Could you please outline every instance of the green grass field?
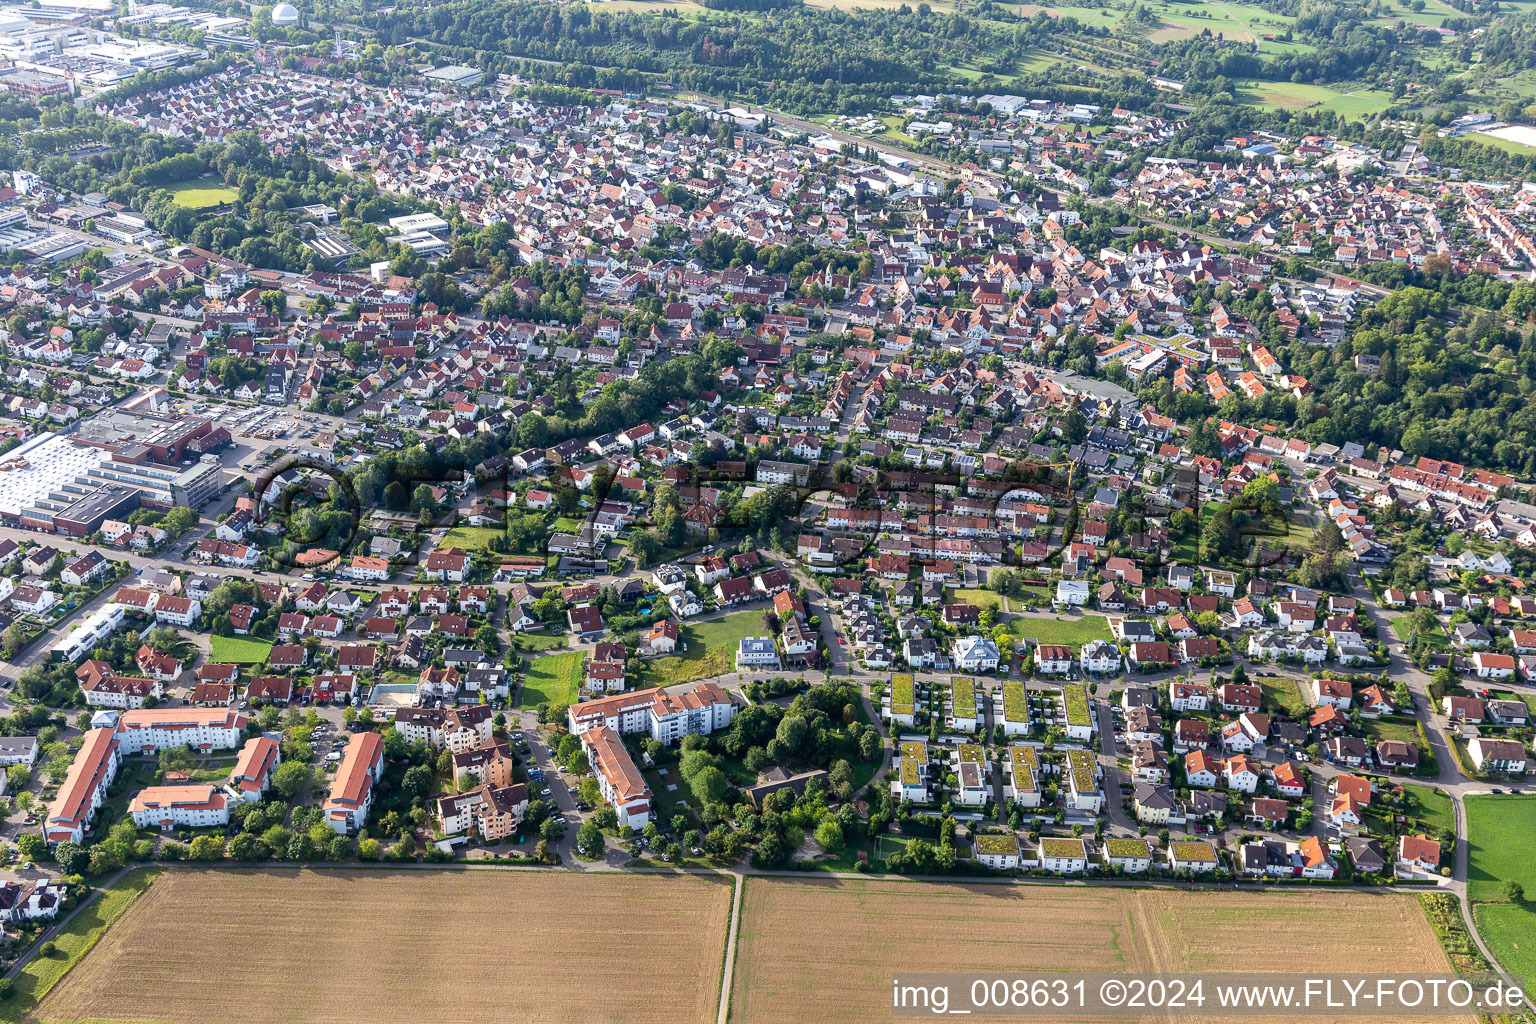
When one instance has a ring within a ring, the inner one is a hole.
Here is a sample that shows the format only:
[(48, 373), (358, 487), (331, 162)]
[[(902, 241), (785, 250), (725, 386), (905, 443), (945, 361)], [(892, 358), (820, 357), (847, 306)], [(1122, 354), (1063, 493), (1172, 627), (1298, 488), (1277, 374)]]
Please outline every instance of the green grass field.
[(1079, 646), (1095, 639), (1109, 639), (1111, 635), (1107, 618), (1101, 615), (1089, 614), (1059, 619), (1036, 617), (1014, 617), (1007, 621), (1007, 628), (1015, 637), (1033, 637), (1041, 644), (1067, 644)]
[(273, 644), (263, 640), (245, 637), (228, 637), (215, 635), (210, 638), (211, 650), (209, 661), (224, 663), (249, 664), (264, 664)]
[(52, 957), (36, 956), (14, 976), (14, 991), (10, 998), (0, 1001), (0, 1021), (17, 1021), (22, 1019), (70, 969), (87, 955), (108, 928), (148, 887), (162, 868), (145, 866), (128, 873), (114, 885), (104, 891), (52, 938), (57, 950)]
[(1491, 146), (1508, 153), (1524, 156), (1536, 153), (1536, 147), (1513, 140), (1500, 138), (1482, 133), (1478, 133), (1470, 137), (1475, 141)]
[(979, 609), (994, 608), (1000, 608), (1002, 601), (1001, 595), (989, 590), (975, 589), (959, 589), (954, 592), (954, 602), (973, 604)]
[(542, 651), (555, 649), (565, 645), (567, 638), (563, 635), (554, 635), (546, 632), (517, 633), (520, 648), (527, 651)]
[(457, 526), (447, 531), (439, 545), (440, 549), (455, 547), (471, 554), (480, 551), (490, 550), (489, 545), (494, 539), (505, 536), (505, 531), (498, 527)]
[(193, 210), (206, 209), (219, 206), (233, 201), (238, 198), (238, 192), (224, 185), (217, 177), (206, 175), (199, 178), (166, 186), (167, 190), (173, 194), (177, 205)]
[(1261, 689), (1264, 700), (1282, 709), (1289, 718), (1304, 721), (1309, 718), (1311, 709), (1307, 701), (1302, 696), (1294, 679), (1283, 677), (1263, 677), (1256, 680)]
[(1519, 881), (1529, 894), (1536, 894), (1536, 796), (1484, 794), (1465, 798), (1468, 839), (1468, 896), (1473, 902), (1473, 914), (1482, 938), (1503, 967), (1512, 973), (1536, 976), (1536, 910), (1528, 903), (1520, 906), (1506, 901), (1502, 888), (1507, 880)]
[(1507, 903), (1475, 903), (1473, 909), (1473, 915), (1480, 935), (1503, 967), (1512, 974), (1536, 978), (1536, 909), (1528, 904), (1519, 906)]
[[(1390, 620), (1391, 629), (1399, 641), (1407, 643), (1410, 635), (1413, 631), (1412, 620), (1408, 615), (1399, 615)], [(1444, 648), (1448, 642), (1448, 638), (1442, 626), (1438, 622), (1433, 630), (1423, 635), (1423, 639), (1433, 647)]]
[[(1536, 898), (1536, 796), (1487, 794), (1468, 796), (1465, 800), (1469, 849), (1468, 894), (1475, 900), (1503, 900), (1502, 885), (1509, 879), (1520, 881), (1532, 896)], [(1536, 953), (1536, 937), (1532, 937), (1532, 947)]]
[(1414, 819), (1424, 832), (1432, 836), (1442, 830), (1454, 831), (1454, 811), (1451, 798), (1443, 791), (1430, 786), (1406, 784), (1402, 787), (1404, 791), (1404, 801), (1398, 811)]
[(742, 637), (766, 635), (767, 630), (763, 622), (762, 609), (733, 613), (714, 620), (682, 624), (682, 639), (687, 645), (686, 653), (647, 660), (642, 675), (643, 684), (650, 686), (668, 686), (721, 675), (734, 671), (735, 656)]
[(1300, 83), (1245, 80), (1239, 83), (1238, 98), (1243, 102), (1266, 109), (1283, 110), (1324, 109), (1349, 117), (1358, 118), (1384, 109), (1391, 104), (1390, 94), (1367, 88), (1338, 88)]
[(579, 651), (546, 655), (534, 658), (531, 662), (521, 690), (519, 707), (530, 708), (542, 703), (556, 703), (569, 704), (575, 702), (581, 684), (585, 654)]

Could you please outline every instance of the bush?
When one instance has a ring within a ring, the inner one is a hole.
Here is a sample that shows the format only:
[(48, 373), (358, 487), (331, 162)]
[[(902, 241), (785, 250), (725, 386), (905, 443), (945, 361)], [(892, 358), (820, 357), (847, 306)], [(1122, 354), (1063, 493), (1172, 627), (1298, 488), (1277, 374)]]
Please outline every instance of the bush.
[(43, 943), (39, 949), (39, 955), (46, 958), (51, 958), (57, 953), (57, 945), (52, 941), (48, 941)]

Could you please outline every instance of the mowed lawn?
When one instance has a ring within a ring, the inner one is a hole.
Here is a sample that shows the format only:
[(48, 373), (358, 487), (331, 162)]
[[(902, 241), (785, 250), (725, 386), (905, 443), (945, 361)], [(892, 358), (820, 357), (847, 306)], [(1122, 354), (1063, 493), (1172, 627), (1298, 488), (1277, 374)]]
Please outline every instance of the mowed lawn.
[(177, 205), (194, 210), (211, 208), (231, 202), (238, 198), (238, 194), (235, 190), (225, 186), (221, 180), (211, 175), (206, 175), (199, 178), (166, 186), (167, 190), (173, 194)]
[(1432, 837), (1441, 830), (1454, 831), (1454, 810), (1451, 798), (1444, 791), (1432, 786), (1413, 784), (1403, 784), (1404, 800), (1400, 812), (1416, 819)]
[[(1412, 618), (1408, 615), (1398, 615), (1389, 620), (1392, 631), (1398, 640), (1406, 644), (1410, 636), (1414, 634), (1414, 627)], [(1432, 647), (1444, 647), (1449, 640), (1442, 625), (1437, 622), (1434, 628), (1419, 635)]]
[(1042, 644), (1067, 644), (1078, 646), (1097, 639), (1109, 639), (1111, 634), (1107, 618), (1101, 615), (1088, 614), (1061, 618), (1022, 616), (1009, 619), (1006, 626), (1015, 637), (1032, 637)]
[(519, 706), (527, 708), (543, 703), (571, 704), (576, 701), (582, 678), (585, 655), (581, 650), (545, 655), (532, 659), (522, 686)]
[(755, 610), (732, 613), (717, 619), (683, 623), (680, 638), (686, 645), (686, 652), (646, 660), (642, 679), (646, 686), (668, 686), (723, 675), (734, 671), (736, 654), (742, 637), (767, 635), (768, 630), (763, 621), (763, 614), (770, 606), (764, 605)]
[(1536, 899), (1536, 796), (1487, 794), (1468, 796), (1465, 800), (1469, 849), (1468, 894), (1475, 900), (1503, 900), (1502, 885), (1508, 879), (1520, 881), (1532, 897)]
[(1536, 797), (1524, 795), (1484, 795), (1468, 796), (1465, 800), (1469, 852), (1468, 892), (1480, 934), (1502, 966), (1512, 973), (1536, 977), (1536, 911), (1530, 904), (1518, 905), (1507, 902), (1502, 891), (1505, 881), (1516, 880), (1525, 887), (1528, 900), (1536, 897)]
[[(334, 870), (185, 871), (165, 873), (40, 1006), (35, 1018), (44, 1021), (154, 1021), (169, 1024), (351, 1024), (414, 1024), (423, 1020), (476, 1024), (623, 1021), (635, 1024), (714, 1024), (733, 885), (729, 878), (562, 872)], [(621, 958), (623, 978), (606, 978), (592, 951), (610, 950)]]
[(210, 638), (211, 650), (209, 661), (223, 663), (250, 664), (262, 664), (266, 662), (272, 643), (263, 640), (245, 637), (228, 637), (215, 635)]

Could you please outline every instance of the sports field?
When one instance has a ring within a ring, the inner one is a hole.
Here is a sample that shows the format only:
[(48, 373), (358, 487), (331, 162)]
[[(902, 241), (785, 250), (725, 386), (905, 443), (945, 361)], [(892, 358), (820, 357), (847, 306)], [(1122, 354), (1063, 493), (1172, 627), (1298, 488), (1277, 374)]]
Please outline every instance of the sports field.
[(176, 204), (189, 209), (207, 209), (228, 203), (238, 198), (238, 192), (224, 185), (217, 177), (205, 176), (200, 178), (165, 186), (173, 194)]
[(168, 871), (109, 930), (93, 952), (56, 987), (34, 1014), (39, 1021), (154, 1021), (166, 1024), (250, 1024), (454, 1021), (459, 1022), (715, 1022), (732, 887), (729, 880), (691, 876), (592, 875), (567, 872), (211, 871)]
[(1536, 128), (1524, 125), (1514, 125), (1481, 133), (1477, 133), (1473, 136), (1476, 140), (1517, 155), (1528, 155), (1536, 151)]
[[(1171, 890), (929, 884), (835, 879), (789, 880), (750, 878), (746, 883), (733, 982), (731, 1019), (738, 1024), (797, 1024), (809, 1020), (886, 1020), (893, 971), (1121, 972), (1226, 971), (1238, 969), (1232, 950), (1249, 948), (1256, 934), (1271, 948), (1306, 949), (1308, 963), (1328, 964), (1331, 971), (1447, 971), (1450, 967), (1422, 910), (1414, 897), (1330, 892), (1183, 892)], [(1296, 970), (1294, 960), (1243, 957), (1243, 969)], [(1322, 920), (1349, 921), (1349, 928), (1318, 928)], [(824, 921), (823, 927), (806, 928), (806, 921)]]

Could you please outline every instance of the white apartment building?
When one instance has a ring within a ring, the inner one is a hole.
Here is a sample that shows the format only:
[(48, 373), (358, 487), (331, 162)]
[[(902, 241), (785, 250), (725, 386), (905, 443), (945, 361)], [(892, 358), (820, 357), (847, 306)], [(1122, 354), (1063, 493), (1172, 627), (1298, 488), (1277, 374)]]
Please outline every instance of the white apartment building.
[(234, 749), (240, 744), (247, 720), (243, 714), (226, 707), (204, 708), (185, 707), (175, 708), (135, 709), (123, 714), (116, 727), (117, 738), (124, 751), (151, 754), (167, 749), (186, 745), (197, 751)]
[(122, 626), (125, 620), (125, 611), (123, 607), (114, 603), (108, 603), (83, 620), (74, 630), (54, 643), (51, 652), (70, 662), (77, 662), (116, 633)]
[(685, 692), (669, 692), (662, 689), (628, 692), (573, 705), (568, 710), (568, 723), (572, 732), (579, 735), (601, 724), (621, 735), (642, 731), (662, 743), (671, 744), (690, 734), (707, 735), (730, 725), (739, 707), (731, 695), (715, 684), (706, 681)]
[(619, 825), (642, 829), (651, 819), (653, 794), (624, 746), (619, 734), (605, 725), (595, 724), (580, 734), (584, 749), (587, 754), (603, 797), (616, 811)]
[(115, 778), (121, 759), (121, 746), (112, 729), (93, 729), (87, 733), (64, 782), (51, 804), (44, 826), (44, 837), (50, 845), (66, 841), (80, 842), (106, 797), (107, 789)]
[(210, 827), (226, 825), (229, 820), (228, 800), (223, 792), (209, 785), (151, 786), (139, 792), (129, 805), (129, 812), (136, 825), (142, 828), (156, 828), (167, 830), (179, 827)]
[(336, 833), (343, 835), (357, 831), (366, 821), (370, 810), (374, 787), (382, 773), (384, 765), (384, 745), (382, 736), (374, 731), (352, 735), (323, 807), (327, 822)]

